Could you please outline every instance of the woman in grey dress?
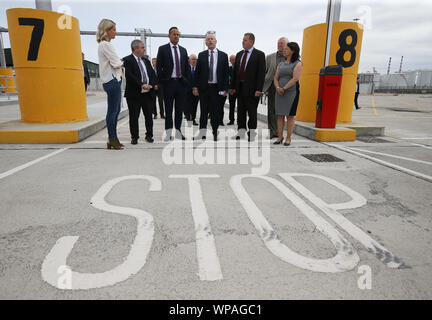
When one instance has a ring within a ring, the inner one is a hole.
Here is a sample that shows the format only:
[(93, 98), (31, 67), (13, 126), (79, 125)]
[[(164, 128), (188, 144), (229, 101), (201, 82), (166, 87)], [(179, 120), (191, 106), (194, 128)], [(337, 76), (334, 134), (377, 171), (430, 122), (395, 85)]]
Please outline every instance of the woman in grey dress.
[(282, 62), (278, 65), (274, 79), (274, 86), (276, 87), (275, 102), (275, 112), (277, 116), (278, 140), (273, 144), (281, 144), (283, 139), (283, 131), (285, 124), (285, 116), (287, 119), (287, 136), (284, 145), (289, 146), (291, 142), (291, 136), (294, 129), (294, 120), (296, 113), (299, 96), (298, 83), (302, 70), (302, 65), (299, 59), (300, 55), (300, 49), (298, 44), (294, 42), (290, 42), (284, 50), (284, 54), (286, 61)]

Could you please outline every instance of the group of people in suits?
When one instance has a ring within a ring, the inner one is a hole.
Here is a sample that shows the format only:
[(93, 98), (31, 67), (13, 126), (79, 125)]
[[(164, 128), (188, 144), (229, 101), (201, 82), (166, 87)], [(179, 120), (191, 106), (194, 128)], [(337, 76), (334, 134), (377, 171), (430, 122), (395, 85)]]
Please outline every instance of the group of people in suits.
[[(165, 119), (165, 129), (164, 140), (186, 139), (181, 130), (183, 114), (190, 125), (199, 125), (199, 135), (193, 139), (205, 139), (209, 117), (214, 141), (217, 141), (219, 125), (223, 125), (223, 115), (225, 102), (228, 96), (230, 105), (229, 124), (234, 124), (234, 109), (237, 100), (237, 135), (233, 138), (239, 140), (247, 137), (248, 141), (255, 139), (257, 126), (257, 110), (260, 98), (263, 93), (266, 76), (266, 58), (264, 53), (254, 47), (255, 37), (252, 33), (244, 34), (242, 44), (243, 50), (228, 58), (227, 54), (217, 48), (217, 40), (215, 34), (210, 33), (206, 35), (205, 43), (208, 48), (197, 55), (188, 56), (187, 50), (179, 44), (180, 33), (177, 27), (171, 27), (169, 31), (169, 43), (159, 47), (157, 55), (151, 62), (145, 58), (145, 48), (143, 42), (139, 40), (132, 41), (131, 46), (132, 53), (120, 60), (113, 52), (108, 52), (105, 58), (114, 62), (111, 68), (118, 65), (117, 58), (124, 67), (126, 83), (125, 95), (129, 110), (129, 121), (132, 144), (137, 144), (139, 137), (138, 119), (142, 109), (145, 118), (146, 132), (145, 140), (149, 143), (153, 142), (153, 116), (157, 117), (156, 100), (158, 97), (161, 117)], [(115, 36), (115, 24), (111, 23), (100, 24), (100, 42), (109, 41)], [(108, 148), (120, 149), (124, 147), (117, 138), (109, 134)], [(118, 106), (109, 108), (114, 103), (113, 94), (106, 90), (108, 97), (108, 113), (112, 110), (117, 110)], [(196, 118), (198, 102), (200, 103), (200, 117), (198, 123)], [(113, 79), (107, 78), (108, 82), (116, 80), (113, 73)], [(107, 40), (103, 40), (106, 33)]]

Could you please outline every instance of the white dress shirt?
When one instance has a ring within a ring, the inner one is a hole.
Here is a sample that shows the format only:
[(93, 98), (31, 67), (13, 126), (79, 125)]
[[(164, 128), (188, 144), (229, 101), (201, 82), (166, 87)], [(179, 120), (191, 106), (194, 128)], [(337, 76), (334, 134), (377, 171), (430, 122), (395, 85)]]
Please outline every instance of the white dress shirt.
[[(214, 60), (213, 67), (213, 81), (210, 82), (210, 81), (207, 83), (216, 84), (217, 84), (217, 72), (218, 54), (218, 50), (215, 48), (213, 51), (213, 62)], [(210, 72), (210, 70), (211, 50), (209, 48), (208, 52), (209, 56), (208, 60), (209, 70)]]
[(98, 48), (99, 70), (100, 78), (102, 83), (106, 83), (110, 81), (115, 78), (119, 81), (121, 81), (123, 74), (123, 63), (117, 55), (113, 45), (107, 41), (100, 41)]
[[(171, 77), (174, 78), (181, 77), (181, 74), (177, 75), (176, 72), (176, 66), (175, 51), (173, 50), (177, 50), (179, 62), (180, 64), (181, 57), (178, 43), (176, 46), (176, 49), (174, 49), (174, 45), (170, 42), (171, 51), (174, 65), (173, 66), (173, 71)], [(179, 66), (180, 74), (181, 72), (181, 67)]]
[[(147, 81), (144, 83), (142, 84), (149, 84), (149, 77), (147, 71), (146, 66), (143, 60), (135, 55), (133, 53), (133, 55), (139, 65), (140, 63), (143, 68)], [(141, 93), (145, 93), (149, 92), (149, 90), (145, 90), (143, 89), (142, 88)], [(141, 70), (140, 68), (140, 72), (141, 74)], [(141, 78), (142, 80), (142, 77)]]

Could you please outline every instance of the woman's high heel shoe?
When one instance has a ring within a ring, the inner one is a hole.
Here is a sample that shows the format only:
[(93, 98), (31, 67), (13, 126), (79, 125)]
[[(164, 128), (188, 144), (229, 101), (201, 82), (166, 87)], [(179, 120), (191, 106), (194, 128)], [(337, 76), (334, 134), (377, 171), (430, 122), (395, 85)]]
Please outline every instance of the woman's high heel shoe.
[(273, 143), (274, 145), (278, 145), (281, 144), (284, 138), (283, 136), (282, 138), (278, 140)]
[(107, 149), (110, 149), (121, 150), (125, 148), (119, 144), (115, 139), (109, 139), (109, 141), (107, 143)]
[(125, 146), (121, 143), (120, 142), (117, 136), (115, 139), (118, 144), (122, 147), (123, 147)]

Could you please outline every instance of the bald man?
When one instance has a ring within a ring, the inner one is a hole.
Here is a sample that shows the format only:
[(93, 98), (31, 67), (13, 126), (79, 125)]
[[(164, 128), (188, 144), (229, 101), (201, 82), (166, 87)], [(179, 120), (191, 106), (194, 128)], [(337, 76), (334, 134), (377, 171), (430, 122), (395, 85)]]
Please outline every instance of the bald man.
[[(234, 117), (235, 112), (235, 108), (237, 96), (235, 92), (235, 90), (231, 89), (229, 91), (229, 106), (230, 104), (229, 113), (229, 121), (228, 125), (234, 125), (235, 123), (235, 115)], [(236, 55), (231, 55), (229, 59), (231, 64), (229, 68), (229, 84), (231, 88), (234, 72), (234, 67), (235, 63)]]
[(277, 52), (271, 54), (266, 57), (266, 72), (264, 86), (264, 92), (266, 92), (268, 96), (268, 127), (270, 134), (270, 139), (277, 137), (277, 123), (275, 111), (275, 99), (276, 89), (274, 86), (273, 82), (276, 71), (278, 64), (286, 60), (283, 54), (284, 47), (285, 49), (289, 42), (287, 37), (281, 37), (277, 43)]
[[(187, 104), (187, 106), (185, 114), (187, 121), (192, 122), (193, 126), (198, 126), (198, 123), (196, 121), (197, 105), (198, 107), (199, 97), (194, 95), (193, 96), (192, 89), (188, 91)], [(195, 73), (198, 56), (192, 53), (189, 57), (189, 62), (191, 70), (191, 83), (193, 84), (195, 80)]]

